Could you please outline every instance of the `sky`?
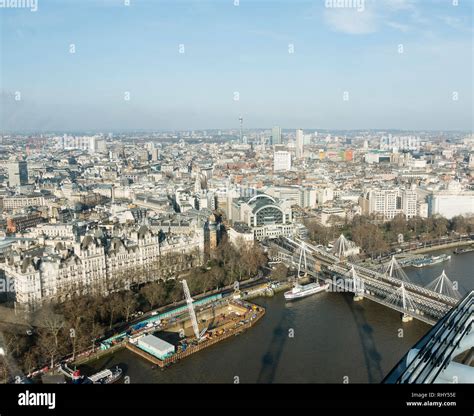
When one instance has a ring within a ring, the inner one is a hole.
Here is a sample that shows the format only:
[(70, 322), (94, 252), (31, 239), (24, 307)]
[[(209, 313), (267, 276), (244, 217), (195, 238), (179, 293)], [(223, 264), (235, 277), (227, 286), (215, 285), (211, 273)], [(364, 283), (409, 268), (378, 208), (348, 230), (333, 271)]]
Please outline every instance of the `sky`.
[(473, 0), (214, 0), (37, 0), (37, 9), (5, 7), (10, 0), (0, 0), (0, 128), (5, 131), (86, 131), (217, 129), (237, 128), (241, 114), (246, 128), (265, 128), (278, 125), (284, 128), (443, 130), (473, 130)]

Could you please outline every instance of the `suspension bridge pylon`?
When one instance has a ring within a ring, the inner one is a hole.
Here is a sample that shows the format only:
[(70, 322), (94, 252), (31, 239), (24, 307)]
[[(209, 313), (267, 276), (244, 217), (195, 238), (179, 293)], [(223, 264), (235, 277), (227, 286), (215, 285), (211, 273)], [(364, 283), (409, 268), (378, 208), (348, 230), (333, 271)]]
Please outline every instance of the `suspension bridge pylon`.
[(357, 302), (363, 300), (364, 296), (364, 289), (363, 282), (358, 275), (354, 267), (354, 265), (352, 265), (352, 267), (348, 273), (348, 277), (351, 279), (352, 287), (353, 292), (354, 290), (354, 295), (353, 300)]
[(355, 259), (360, 252), (360, 248), (353, 242), (348, 240), (342, 233), (335, 242), (331, 251), (335, 255), (340, 259), (346, 258), (350, 258)]
[(388, 304), (392, 305), (394, 309), (401, 311), (403, 313), (402, 318), (402, 322), (408, 322), (412, 320), (414, 315), (419, 313), (419, 311), (414, 300), (408, 292), (405, 287), (405, 282), (402, 281), (400, 287), (392, 294), (388, 296), (385, 300)]
[(392, 256), (392, 257), (385, 270), (385, 275), (389, 277), (390, 278), (396, 279), (406, 283), (411, 283), (410, 280), (405, 272), (398, 262), (395, 256)]
[(446, 296), (456, 299), (461, 299), (461, 295), (458, 290), (457, 283), (450, 280), (447, 276), (444, 269), (440, 275), (432, 282), (425, 286), (425, 288)]
[(303, 241), (299, 244), (300, 248), (300, 253), (298, 265), (298, 270), (297, 279), (299, 279), (303, 264), (304, 264), (304, 273), (303, 277), (307, 275), (307, 262), (306, 251), (307, 251), (305, 242)]

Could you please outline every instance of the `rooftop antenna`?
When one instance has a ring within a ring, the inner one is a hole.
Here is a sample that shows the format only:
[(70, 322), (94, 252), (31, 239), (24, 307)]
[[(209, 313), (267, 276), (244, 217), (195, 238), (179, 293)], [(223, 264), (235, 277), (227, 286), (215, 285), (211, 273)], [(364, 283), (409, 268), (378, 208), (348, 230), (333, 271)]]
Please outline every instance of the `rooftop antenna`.
[(240, 129), (240, 143), (243, 143), (243, 136), (242, 131), (243, 121), (243, 117), (241, 116), (239, 117)]

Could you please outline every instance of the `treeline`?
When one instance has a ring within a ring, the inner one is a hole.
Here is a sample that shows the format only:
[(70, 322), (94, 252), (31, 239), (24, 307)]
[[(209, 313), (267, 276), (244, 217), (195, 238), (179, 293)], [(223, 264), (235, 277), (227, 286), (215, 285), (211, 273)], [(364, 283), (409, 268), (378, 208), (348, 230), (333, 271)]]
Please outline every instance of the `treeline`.
[[(52, 366), (63, 357), (76, 354), (92, 347), (93, 343), (127, 322), (139, 311), (144, 312), (164, 306), (174, 304), (184, 299), (181, 281), (172, 277), (145, 284), (133, 284), (142, 270), (125, 270), (117, 278), (122, 289), (107, 296), (91, 295), (77, 296), (64, 302), (48, 304), (37, 310), (27, 320), (35, 329), (29, 336), (26, 332), (26, 327), (12, 327), (0, 332), (0, 340), (6, 353), (5, 357), (0, 356), (0, 380), (8, 377), (8, 369), (16, 371), (18, 367), (26, 374), (45, 366)], [(257, 244), (248, 245), (241, 242), (236, 246), (224, 240), (220, 244), (204, 265), (192, 269), (180, 277), (186, 279), (192, 295), (203, 294), (255, 276), (259, 270), (267, 261), (265, 254)]]
[(391, 245), (398, 243), (399, 234), (403, 235), (404, 241), (430, 241), (455, 234), (469, 234), (474, 232), (474, 217), (456, 216), (449, 220), (441, 216), (435, 216), (427, 218), (415, 217), (407, 220), (403, 214), (399, 214), (390, 221), (384, 222), (373, 216), (355, 216), (351, 223), (338, 224), (335, 218), (331, 227), (325, 227), (315, 221), (310, 220), (306, 221), (310, 239), (316, 243), (326, 245), (335, 239), (342, 233), (357, 244), (367, 254), (372, 256), (386, 252), (390, 250)]

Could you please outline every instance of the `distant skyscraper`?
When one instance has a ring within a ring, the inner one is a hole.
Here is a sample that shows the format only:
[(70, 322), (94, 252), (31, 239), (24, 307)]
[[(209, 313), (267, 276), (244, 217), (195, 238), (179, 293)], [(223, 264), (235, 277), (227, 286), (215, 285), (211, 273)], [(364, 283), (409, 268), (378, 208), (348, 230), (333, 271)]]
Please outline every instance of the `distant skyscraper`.
[(287, 151), (275, 151), (274, 154), (274, 171), (287, 171), (291, 169), (291, 153)]
[(10, 187), (25, 185), (28, 183), (28, 178), (27, 161), (16, 161), (8, 164), (8, 182)]
[(296, 158), (299, 159), (303, 157), (304, 147), (304, 139), (303, 130), (301, 129), (297, 129), (296, 132)]
[(281, 128), (277, 126), (273, 127), (272, 129), (271, 144), (273, 145), (280, 144), (282, 143), (281, 132)]

